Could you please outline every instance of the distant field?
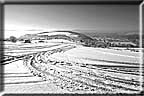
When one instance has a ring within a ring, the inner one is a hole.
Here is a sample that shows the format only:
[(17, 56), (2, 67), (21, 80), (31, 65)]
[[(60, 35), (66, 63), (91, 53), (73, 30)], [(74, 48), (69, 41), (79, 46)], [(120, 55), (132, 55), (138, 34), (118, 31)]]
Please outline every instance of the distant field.
[(49, 42), (43, 43), (28, 43), (16, 42), (18, 43), (6, 42), (4, 44), (4, 54), (7, 55), (13, 56), (22, 55), (26, 54), (39, 52), (43, 51), (47, 51), (49, 49), (47, 48), (59, 46), (63, 43), (59, 42), (54, 42), (54, 40), (52, 41), (53, 40), (49, 40)]

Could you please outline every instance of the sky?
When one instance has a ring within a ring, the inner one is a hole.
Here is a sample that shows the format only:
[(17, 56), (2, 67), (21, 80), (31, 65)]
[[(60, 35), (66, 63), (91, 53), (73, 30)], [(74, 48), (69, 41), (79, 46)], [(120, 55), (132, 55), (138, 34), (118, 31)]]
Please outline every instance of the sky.
[(139, 27), (139, 14), (138, 5), (5, 5), (5, 19), (4, 17), (5, 25), (5, 30), (4, 37), (6, 38), (13, 35), (14, 36), (18, 37), (25, 34), (31, 34), (45, 31), (58, 30), (96, 30), (96, 32), (121, 32), (134, 31), (138, 31)]

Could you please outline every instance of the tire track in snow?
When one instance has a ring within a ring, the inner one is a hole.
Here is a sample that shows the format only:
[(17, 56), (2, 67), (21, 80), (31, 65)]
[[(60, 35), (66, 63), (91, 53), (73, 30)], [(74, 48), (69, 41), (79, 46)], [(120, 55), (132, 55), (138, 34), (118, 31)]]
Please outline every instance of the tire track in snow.
[[(127, 90), (133, 90), (134, 91), (134, 89), (125, 88), (126, 87), (118, 86), (118, 85), (112, 85), (110, 84), (110, 85), (109, 84), (106, 84), (106, 85), (108, 85), (108, 86), (115, 86), (115, 87), (117, 86), (118, 88), (123, 88)], [(36, 60), (36, 62), (41, 63), (41, 62), (39, 62), (40, 61), (40, 58)], [(42, 55), (39, 54), (39, 55), (36, 56), (41, 57)], [(104, 82), (101, 82), (101, 85), (102, 83), (105, 84)], [(69, 78), (69, 79), (72, 79), (72, 78)], [(88, 77), (87, 79), (89, 79)], [(81, 76), (78, 76), (81, 77)], [(100, 81), (99, 82), (100, 83)], [(35, 57), (35, 56), (34, 57)], [(37, 58), (37, 57), (36, 57)], [(56, 66), (55, 66), (56, 67)], [(75, 70), (76, 71), (76, 70)], [(62, 75), (63, 76), (63, 75)], [(68, 77), (67, 77), (68, 78)], [(136, 91), (136, 90), (135, 91)]]

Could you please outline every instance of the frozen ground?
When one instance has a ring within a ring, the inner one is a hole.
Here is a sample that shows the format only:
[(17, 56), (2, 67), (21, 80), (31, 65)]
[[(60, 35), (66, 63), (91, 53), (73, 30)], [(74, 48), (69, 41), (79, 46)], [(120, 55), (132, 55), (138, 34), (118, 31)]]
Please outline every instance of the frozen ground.
[(77, 48), (70, 50), (62, 54), (63, 53), (57, 53), (50, 56), (50, 58), (61, 59), (68, 61), (74, 62), (95, 64), (99, 64), (116, 65), (114, 66), (119, 65), (123, 66), (125, 65), (132, 66), (130, 65), (135, 66), (139, 66), (140, 58), (140, 52), (132, 52), (128, 50), (118, 50), (103, 48), (92, 48), (88, 47), (78, 46)]
[[(141, 87), (140, 86), (140, 81), (139, 83), (140, 78), (139, 71), (139, 63), (137, 62), (133, 62), (129, 59), (134, 58), (138, 58), (140, 57), (136, 55), (138, 53), (132, 53), (135, 54), (134, 56), (129, 56), (129, 53), (125, 54), (127, 55), (122, 54), (114, 53), (115, 50), (99, 48), (91, 48), (80, 46), (77, 45), (77, 47), (67, 51), (61, 52), (61, 50), (65, 50), (66, 48), (64, 47), (59, 49), (53, 50), (50, 52), (42, 52), (32, 56), (26, 63), (30, 70), (34, 72), (34, 73), (38, 75), (46, 78), (46, 80), (50, 80), (54, 83), (58, 83), (58, 86), (67, 90), (70, 90), (75, 93), (81, 93), (79, 92), (86, 93), (92, 93), (90, 92), (97, 93), (134, 93), (139, 91)], [(105, 58), (99, 58), (99, 56), (103, 57)], [(126, 59), (122, 58), (123, 55)]]
[[(63, 41), (62, 39), (59, 43), (55, 43), (58, 41), (56, 40), (51, 40), (46, 43), (39, 43), (25, 44), (21, 43), (13, 44), (7, 44), (5, 47), (5, 55), (17, 56), (18, 55), (30, 54), (37, 53), (34, 55), (32, 55), (32, 59), (28, 58), (29, 61), (27, 66), (23, 64), (23, 60), (21, 60), (5, 65), (4, 68), (5, 69), (4, 74), (5, 92), (8, 93), (64, 93), (70, 93), (70, 91), (68, 91), (66, 87), (62, 88), (59, 87), (54, 84), (54, 80), (48, 80), (44, 81), (43, 78), (32, 75), (36, 73), (28, 68), (32, 67), (40, 73), (45, 73), (47, 78), (48, 79), (49, 79), (49, 75), (47, 75), (49, 73), (56, 76), (56, 77), (63, 78), (64, 81), (58, 81), (60, 79), (56, 79), (58, 83), (61, 86), (69, 86), (70, 83), (75, 84), (72, 88), (77, 89), (77, 85), (79, 88), (79, 84), (80, 84), (80, 89), (83, 83), (85, 87), (82, 87), (82, 93), (88, 93), (91, 91), (84, 91), (87, 90), (97, 90), (96, 93), (103, 92), (109, 92), (108, 90), (112, 91), (113, 92), (136, 92), (140, 89), (139, 82), (139, 68), (140, 53), (138, 52), (132, 52), (129, 50), (117, 50), (105, 48), (96, 48), (86, 47), (74, 44), (71, 42)], [(88, 87), (84, 84), (87, 83), (91, 84), (95, 83), (93, 84), (99, 87), (98, 88), (90, 87), (88, 84)], [(76, 46), (76, 48), (70, 49), (64, 46)], [(72, 82), (68, 79), (65, 78), (73, 78)], [(82, 83), (78, 83), (76, 82), (79, 81)], [(68, 80), (66, 83), (64, 80)], [(57, 72), (61, 74), (54, 73)], [(66, 43), (61, 43), (61, 42), (65, 42)], [(68, 50), (65, 49), (67, 48)], [(34, 65), (29, 65), (32, 64)], [(102, 66), (97, 66), (100, 65)], [(69, 73), (72, 72), (74, 73)], [(65, 84), (67, 85), (62, 85)]]
[[(44, 81), (42, 78), (34, 76), (26, 66), (24, 66), (23, 61), (24, 60), (18, 60), (20, 61), (13, 62), (5, 65), (4, 68), (4, 92), (7, 93), (56, 93), (58, 92), (62, 93), (67, 91), (62, 89), (61, 89), (56, 86), (52, 83), (48, 81)], [(50, 41), (46, 43), (42, 43), (34, 44), (36, 43), (30, 44), (16, 43), (6, 43), (8, 44), (4, 46), (8, 48), (5, 49), (5, 55), (12, 56), (16, 56), (20, 55), (36, 53), (38, 52), (50, 50), (64, 46), (68, 45), (66, 44), (54, 43), (50, 43), (54, 41)], [(39, 47), (41, 48), (36, 48)]]
[(52, 83), (48, 81), (43, 81), (42, 78), (34, 76), (33, 75), (23, 64), (23, 61), (21, 60), (16, 62), (15, 62), (4, 66), (4, 92), (7, 93), (55, 93), (59, 92), (61, 93), (65, 91), (61, 89), (56, 86)]
[[(51, 50), (51, 48), (56, 48), (62, 46), (64, 46), (71, 43), (73, 44), (73, 43), (66, 40), (59, 40), (59, 41), (56, 39), (52, 40), (47, 40), (47, 42), (43, 43), (25, 43), (19, 42), (15, 43), (7, 42), (3, 43), (5, 44), (4, 47), (4, 54), (6, 55), (15, 56), (22, 55), (26, 54), (39, 52), (44, 51)], [(61, 43), (62, 42), (64, 43)]]

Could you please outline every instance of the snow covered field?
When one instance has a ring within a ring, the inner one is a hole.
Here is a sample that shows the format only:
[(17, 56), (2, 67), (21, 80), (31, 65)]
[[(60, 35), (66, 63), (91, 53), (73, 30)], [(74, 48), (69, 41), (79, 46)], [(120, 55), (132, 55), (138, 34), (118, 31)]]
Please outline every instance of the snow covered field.
[(55, 39), (53, 40), (47, 40), (47, 42), (43, 43), (24, 43), (20, 42), (14, 43), (8, 42), (4, 42), (4, 54), (6, 55), (15, 56), (22, 55), (26, 54), (39, 52), (44, 51), (46, 51), (50, 49), (51, 48), (56, 48), (61, 46), (65, 46), (68, 42), (68, 44), (72, 43), (73, 45), (73, 43), (66, 40), (59, 40)]
[(7, 93), (50, 93), (65, 92), (66, 90), (65, 91), (59, 88), (52, 83), (47, 81), (43, 81), (43, 79), (39, 77), (33, 76), (32, 72), (31, 74), (30, 71), (26, 68), (27, 67), (23, 65), (23, 61), (21, 60), (4, 66), (4, 92)]
[[(140, 81), (139, 83), (140, 78), (139, 71), (139, 63), (137, 62), (133, 62), (129, 59), (125, 59), (121, 61), (120, 60), (122, 59), (117, 59), (119, 55), (114, 53), (112, 49), (112, 54), (109, 53), (107, 56), (109, 56), (107, 60), (106, 56), (103, 60), (96, 55), (104, 56), (102, 52), (98, 52), (101, 50), (105, 50), (105, 54), (107, 50), (110, 51), (109, 49), (95, 48), (91, 48), (80, 46), (75, 46), (78, 47), (67, 51), (61, 52), (60, 49), (64, 51), (65, 47), (51, 51), (53, 52), (46, 52), (38, 53), (37, 55), (33, 55), (33, 57), (26, 63), (30, 70), (36, 74), (43, 77), (43, 76), (48, 80), (54, 81), (53, 83), (61, 83), (56, 86), (58, 86), (65, 89), (75, 93), (104, 93), (135, 93), (139, 91), (141, 87), (140, 86)], [(136, 53), (132, 53), (130, 54), (134, 54), (134, 56), (128, 56), (128, 52), (126, 56), (121, 53), (120, 56), (124, 56), (126, 58), (133, 58), (135, 57), (138, 62), (137, 58), (140, 56)], [(113, 55), (117, 55), (115, 60)], [(56, 79), (57, 82), (55, 82)], [(100, 54), (95, 54), (98, 53)], [(68, 55), (70, 54), (71, 56)]]
[(139, 82), (140, 76), (139, 70), (140, 56), (140, 52), (133, 52), (129, 50), (117, 50), (105, 48), (98, 48), (86, 47), (79, 45), (77, 45), (71, 42), (60, 40), (58, 43), (57, 40), (50, 40), (45, 43), (40, 43), (24, 44), (20, 43), (14, 44), (7, 44), (5, 47), (5, 55), (16, 56), (23, 55), (27, 57), (27, 59), (19, 60), (15, 62), (4, 65), (5, 72), (4, 73), (5, 92), (16, 93), (14, 92), (21, 93), (30, 93), (28, 92), (35, 93), (75, 93), (135, 93), (139, 91), (141, 87)]
[(73, 62), (86, 63), (95, 64), (99, 64), (116, 65), (114, 66), (118, 65), (125, 66), (123, 65), (135, 66), (139, 66), (140, 58), (140, 52), (132, 52), (128, 50), (116, 50), (104, 48), (92, 48), (88, 47), (78, 46), (77, 48), (70, 50), (62, 54), (63, 53), (57, 53), (50, 56), (49, 58), (61, 59)]

